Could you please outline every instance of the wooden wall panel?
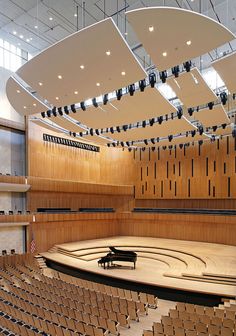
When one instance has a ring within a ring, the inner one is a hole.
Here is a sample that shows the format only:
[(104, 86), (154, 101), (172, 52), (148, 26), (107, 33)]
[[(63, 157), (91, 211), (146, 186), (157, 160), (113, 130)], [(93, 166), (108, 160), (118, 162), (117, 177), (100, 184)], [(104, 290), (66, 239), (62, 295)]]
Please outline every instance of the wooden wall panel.
[[(122, 185), (129, 184), (133, 184), (135, 174), (134, 170), (133, 153), (119, 149), (100, 147), (100, 153), (97, 153), (76, 148), (69, 147), (57, 144), (49, 143), (43, 141), (43, 133), (48, 133), (48, 131), (30, 122), (29, 121), (28, 130), (28, 175), (30, 176), (48, 178), (54, 179), (106, 184), (117, 184)], [(64, 134), (60, 136), (67, 138)], [(55, 133), (54, 135), (59, 135)]]
[[(193, 200), (200, 199), (204, 200), (213, 199), (222, 199), (224, 205), (226, 200), (236, 199), (236, 156), (235, 139), (231, 136), (212, 142), (205, 142), (202, 146), (190, 143), (188, 147), (180, 149), (181, 148), (150, 151), (150, 148), (143, 151), (137, 152), (135, 156), (136, 175), (135, 190), (135, 196), (136, 200), (174, 200), (183, 199), (189, 204), (188, 200)], [(145, 204), (145, 202), (137, 202), (140, 204)], [(233, 202), (228, 202), (230, 207)]]

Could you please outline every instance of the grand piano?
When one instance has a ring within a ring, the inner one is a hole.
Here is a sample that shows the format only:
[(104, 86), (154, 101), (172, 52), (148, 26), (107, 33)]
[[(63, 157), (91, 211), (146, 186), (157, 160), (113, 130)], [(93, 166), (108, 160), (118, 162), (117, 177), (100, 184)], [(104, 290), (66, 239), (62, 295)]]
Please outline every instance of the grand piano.
[(119, 265), (114, 264), (114, 261), (118, 261), (133, 262), (134, 266), (133, 268), (135, 269), (137, 258), (137, 253), (136, 253), (132, 251), (127, 251), (116, 249), (115, 247), (111, 246), (109, 247), (110, 251), (106, 256), (104, 256), (98, 260), (98, 266), (103, 266), (104, 270), (106, 268), (115, 267)]

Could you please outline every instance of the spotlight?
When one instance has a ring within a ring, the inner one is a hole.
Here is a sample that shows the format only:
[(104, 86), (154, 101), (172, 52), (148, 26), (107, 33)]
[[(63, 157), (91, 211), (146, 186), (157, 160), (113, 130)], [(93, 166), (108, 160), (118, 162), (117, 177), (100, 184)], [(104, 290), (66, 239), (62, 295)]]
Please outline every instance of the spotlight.
[(183, 144), (179, 144), (179, 148), (182, 149), (183, 148)]
[(57, 115), (56, 108), (55, 105), (52, 109), (52, 113), (55, 118)]
[(144, 144), (147, 145), (148, 145), (148, 140), (146, 139), (144, 139)]
[(117, 132), (121, 133), (119, 132), (121, 131), (119, 126), (116, 127)]
[(110, 143), (107, 143), (107, 147), (110, 147)]
[(168, 138), (168, 139), (170, 143), (173, 139), (173, 135), (169, 135)]
[(191, 132), (191, 136), (194, 137), (196, 134), (196, 130), (192, 130)]
[(96, 109), (98, 106), (98, 104), (95, 97), (94, 99), (93, 97), (92, 102), (93, 105)]
[(202, 135), (204, 131), (203, 126), (199, 126), (198, 129), (199, 134)]
[(67, 114), (68, 116), (69, 112), (68, 106), (64, 106), (64, 110), (65, 114)]
[(155, 119), (153, 118), (149, 120), (149, 125), (152, 126), (153, 126), (154, 122), (155, 124)]
[(168, 114), (165, 115), (165, 120), (168, 121)]
[(116, 96), (118, 101), (121, 100), (123, 93), (122, 94), (122, 89), (118, 89), (117, 91), (116, 89)]
[(124, 142), (122, 142), (120, 143), (123, 148), (124, 146)]
[(156, 138), (157, 143), (159, 143), (159, 137)]
[(179, 105), (177, 115), (178, 119), (181, 119), (183, 114), (182, 106), (181, 108)]
[(72, 133), (73, 137), (76, 137), (76, 133), (74, 132)]
[(174, 113), (171, 113), (171, 118), (173, 121), (174, 117)]
[(155, 150), (155, 147), (151, 147), (151, 149), (154, 153)]
[(156, 77), (155, 73), (150, 73), (149, 76), (149, 81), (151, 88), (154, 88), (155, 86), (156, 81)]
[(209, 110), (212, 110), (214, 105), (214, 102), (209, 102), (208, 104)]
[(110, 131), (113, 135), (114, 133), (114, 128), (112, 127), (111, 126)]
[(187, 138), (189, 134), (189, 133), (187, 130), (186, 135)]
[(194, 111), (194, 109), (192, 108), (188, 108), (189, 117), (190, 116), (192, 116)]
[(86, 107), (84, 102), (81, 102), (80, 105), (81, 108), (84, 112), (86, 109)]
[(130, 94), (130, 96), (133, 96), (135, 91), (135, 84), (132, 84), (128, 86), (128, 90)]
[(187, 61), (183, 63), (184, 69), (187, 71), (185, 72), (190, 72), (192, 64), (191, 60)]
[(166, 146), (162, 146), (162, 149), (165, 150), (166, 150)]
[(225, 92), (221, 92), (220, 95), (221, 103), (224, 105), (226, 105), (228, 98), (227, 93)]
[(173, 67), (172, 68), (172, 73), (175, 77), (175, 78), (179, 77), (179, 74), (180, 70), (178, 65)]
[(132, 148), (128, 148), (128, 151), (131, 152), (132, 150)]
[(236, 98), (236, 94), (234, 92), (232, 96), (233, 100), (235, 100)]
[(83, 132), (79, 132), (79, 136), (82, 137), (83, 137)]
[(96, 129), (95, 130), (96, 135), (100, 135), (99, 131), (100, 130)]
[(196, 109), (197, 113), (199, 110), (199, 106), (197, 106)]
[(42, 119), (43, 118), (47, 117), (46, 116), (46, 113), (45, 112), (41, 112)]
[(221, 125), (223, 129), (225, 129), (227, 125), (226, 123)]
[(123, 131), (125, 131), (126, 132), (128, 128), (128, 125), (123, 125), (122, 127)]
[(161, 125), (163, 121), (163, 117), (161, 116), (159, 117), (158, 118), (158, 123)]
[(156, 139), (152, 138), (150, 140), (152, 144), (155, 144), (155, 140)]
[(215, 140), (215, 136), (213, 134), (211, 137), (211, 142), (214, 142)]
[(47, 110), (46, 114), (48, 115), (46, 116), (50, 118), (51, 116), (51, 110)]
[(145, 151), (147, 149), (144, 147), (142, 147), (142, 151)]
[(89, 131), (90, 135), (93, 136), (94, 135), (92, 127)]
[(108, 94), (104, 94), (103, 99), (103, 104), (106, 105), (108, 103), (109, 99), (108, 98)]
[(198, 143), (200, 147), (203, 143), (203, 140), (199, 140)]
[(72, 104), (71, 106), (71, 110), (73, 113), (77, 113), (76, 112), (75, 104)]
[(170, 150), (172, 150), (173, 146), (171, 145), (169, 145), (168, 148)]
[(159, 73), (161, 81), (163, 82), (161, 83), (166, 83), (167, 73), (166, 69), (165, 71), (163, 71)]
[(213, 132), (216, 132), (217, 128), (217, 126), (213, 126), (212, 128)]
[(236, 138), (236, 129), (235, 127), (232, 131), (232, 134), (233, 138)]
[(146, 123), (145, 119), (142, 123), (142, 127), (145, 128), (146, 127)]
[(116, 147), (116, 145), (113, 141), (112, 146), (115, 147)]
[(129, 148), (130, 146), (130, 144), (127, 140), (126, 144)]
[(58, 110), (59, 115), (62, 116), (63, 114), (62, 107), (59, 107)]
[(144, 92), (146, 85), (146, 80), (144, 79), (142, 80), (140, 80), (139, 83), (139, 87), (141, 92)]

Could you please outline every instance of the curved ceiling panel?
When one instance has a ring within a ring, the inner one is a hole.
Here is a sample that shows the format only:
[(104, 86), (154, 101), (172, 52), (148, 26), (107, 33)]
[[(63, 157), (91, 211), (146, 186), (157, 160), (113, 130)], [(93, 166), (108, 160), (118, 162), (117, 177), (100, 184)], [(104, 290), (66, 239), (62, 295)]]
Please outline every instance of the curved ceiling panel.
[(203, 78), (201, 74), (197, 68), (193, 68), (190, 72), (184, 72), (180, 74), (178, 78), (173, 77), (167, 78), (167, 82), (174, 91), (178, 97), (187, 108), (191, 107), (195, 107), (204, 104), (217, 100), (217, 97), (213, 91), (209, 87)]
[(73, 132), (80, 132), (85, 130), (80, 127), (80, 126), (75, 124), (65, 117), (58, 117), (60, 116), (54, 117), (53, 116), (49, 119), (58, 126), (61, 127), (66, 130)]
[(169, 7), (150, 7), (130, 11), (126, 14), (129, 21), (143, 46), (151, 57), (159, 71), (166, 70), (183, 62), (204, 54), (236, 38), (226, 27), (208, 17), (198, 13), (191, 11)]
[(148, 87), (144, 92), (136, 91), (133, 96), (127, 95), (123, 96), (120, 101), (114, 100), (106, 105), (102, 105), (97, 108), (92, 106), (85, 111), (79, 110), (74, 114), (71, 114), (71, 117), (84, 124), (92, 128), (103, 128), (124, 125), (156, 117), (174, 112), (176, 112), (176, 108), (167, 100), (162, 95), (157, 89)]
[(59, 133), (63, 133), (63, 131), (58, 129), (53, 126), (53, 123), (52, 123), (48, 120), (44, 122), (42, 119), (31, 119), (30, 121), (41, 127), (42, 127), (50, 131), (51, 131)]
[(171, 119), (166, 122), (164, 122), (160, 125), (158, 124), (154, 124), (151, 128), (151, 126), (143, 128), (135, 128), (131, 129), (126, 132), (116, 133), (112, 134), (111, 137), (116, 140), (123, 141), (134, 141), (159, 137), (166, 137), (169, 135), (176, 135), (181, 133), (185, 133), (187, 131), (196, 130), (196, 127), (192, 125), (189, 121), (187, 121), (185, 117), (180, 118), (182, 119), (175, 118), (177, 119)]
[(235, 77), (236, 69), (236, 52), (232, 54), (228, 55), (212, 63), (212, 65), (214, 68), (218, 73), (224, 82), (231, 94), (236, 93), (236, 75)]
[(206, 127), (216, 126), (218, 125), (231, 123), (230, 122), (229, 118), (223, 106), (220, 104), (221, 105), (213, 106), (215, 107), (211, 110), (208, 109), (208, 108), (200, 110), (201, 111), (195, 112), (194, 111), (193, 117), (194, 115), (194, 119), (199, 121)]
[(26, 83), (36, 90), (39, 95), (46, 99), (55, 106), (62, 106), (86, 100), (128, 85), (146, 77), (146, 73), (137, 60), (116, 26), (112, 19), (108, 18), (95, 24), (85, 28), (73, 34), (45, 50), (21, 67), (17, 73)]
[(6, 92), (8, 99), (10, 102), (12, 106), (19, 114), (24, 115), (29, 115), (42, 112), (43, 111), (47, 109), (47, 106), (43, 104), (35, 97), (30, 93), (20, 84), (12, 77), (10, 77), (7, 82), (6, 87)]

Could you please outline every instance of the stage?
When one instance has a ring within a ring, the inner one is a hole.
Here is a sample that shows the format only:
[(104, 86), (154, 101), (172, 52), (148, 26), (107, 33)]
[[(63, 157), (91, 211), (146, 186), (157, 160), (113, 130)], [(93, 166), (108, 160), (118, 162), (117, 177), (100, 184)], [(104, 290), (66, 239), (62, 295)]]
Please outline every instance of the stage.
[[(68, 273), (68, 269), (72, 270), (71, 274), (76, 276), (76, 269), (80, 275), (90, 274), (90, 279), (96, 281), (103, 279), (106, 283), (121, 284), (127, 282), (142, 286), (150, 286), (150, 288), (158, 288), (159, 291), (169, 293), (169, 297), (175, 293), (180, 293), (180, 298), (188, 292), (193, 297), (207, 296), (228, 297), (236, 297), (236, 247), (227, 245), (188, 241), (143, 237), (133, 237), (120, 236), (101, 239), (74, 242), (57, 245), (50, 252), (40, 253), (47, 261), (48, 265), (63, 272)], [(119, 249), (134, 251), (138, 254), (136, 269), (132, 269), (132, 263), (123, 262), (117, 262), (120, 267), (108, 269), (104, 269), (98, 266), (97, 260), (109, 252), (108, 246), (114, 246)]]

